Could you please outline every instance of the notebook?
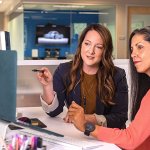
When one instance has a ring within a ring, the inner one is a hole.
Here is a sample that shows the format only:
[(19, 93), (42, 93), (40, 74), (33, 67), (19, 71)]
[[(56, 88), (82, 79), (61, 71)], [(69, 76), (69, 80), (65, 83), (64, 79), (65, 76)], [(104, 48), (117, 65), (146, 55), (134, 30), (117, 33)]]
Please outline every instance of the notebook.
[(4, 51), (0, 50), (0, 119), (3, 120), (10, 122), (14, 122), (16, 119), (16, 94), (17, 76), (17, 55), (16, 51)]

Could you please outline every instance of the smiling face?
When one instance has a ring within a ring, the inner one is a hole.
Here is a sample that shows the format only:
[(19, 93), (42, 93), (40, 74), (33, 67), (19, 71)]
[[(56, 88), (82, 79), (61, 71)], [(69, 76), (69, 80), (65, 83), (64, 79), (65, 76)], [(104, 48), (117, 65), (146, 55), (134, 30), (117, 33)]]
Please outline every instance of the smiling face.
[(86, 35), (82, 43), (81, 50), (81, 55), (83, 62), (83, 69), (86, 73), (95, 74), (97, 71), (99, 67), (99, 64), (102, 58), (103, 51), (104, 51), (103, 41), (101, 37), (97, 31), (93, 30), (89, 30)]
[(134, 35), (131, 41), (131, 49), (132, 51), (131, 56), (132, 58), (137, 71), (137, 72), (142, 73), (144, 73), (150, 76), (150, 42), (144, 40), (144, 35), (137, 34), (135, 35)]

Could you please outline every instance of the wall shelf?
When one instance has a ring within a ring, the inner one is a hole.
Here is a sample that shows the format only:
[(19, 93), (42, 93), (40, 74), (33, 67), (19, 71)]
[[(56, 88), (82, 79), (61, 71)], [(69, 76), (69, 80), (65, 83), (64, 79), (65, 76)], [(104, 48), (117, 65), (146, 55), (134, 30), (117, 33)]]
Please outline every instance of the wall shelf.
[(28, 66), (35, 65), (37, 66), (38, 65), (60, 65), (58, 64), (63, 63), (71, 61), (71, 59), (67, 59), (57, 60), (53, 59), (55, 60), (18, 60), (17, 65), (20, 66), (26, 66), (30, 65)]

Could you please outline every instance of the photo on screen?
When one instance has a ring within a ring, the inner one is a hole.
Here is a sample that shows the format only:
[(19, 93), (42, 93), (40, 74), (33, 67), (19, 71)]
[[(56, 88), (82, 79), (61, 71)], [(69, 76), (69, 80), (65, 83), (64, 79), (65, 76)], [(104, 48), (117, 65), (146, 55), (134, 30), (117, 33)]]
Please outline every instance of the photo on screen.
[(36, 44), (41, 45), (66, 45), (70, 44), (70, 28), (69, 26), (61, 25), (51, 24), (47, 24), (45, 25), (37, 25), (36, 28)]

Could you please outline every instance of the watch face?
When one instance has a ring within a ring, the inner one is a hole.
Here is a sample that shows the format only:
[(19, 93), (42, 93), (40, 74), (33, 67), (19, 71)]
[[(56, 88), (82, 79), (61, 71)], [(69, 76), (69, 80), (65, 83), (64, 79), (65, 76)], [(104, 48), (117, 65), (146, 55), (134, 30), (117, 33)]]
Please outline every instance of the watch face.
[(95, 125), (93, 123), (89, 122), (88, 121), (85, 125), (85, 129), (91, 132), (95, 130)]
[(88, 136), (89, 136), (91, 131), (92, 133), (95, 129), (95, 124), (92, 123), (92, 122), (89, 122), (85, 123), (85, 130), (84, 134)]

